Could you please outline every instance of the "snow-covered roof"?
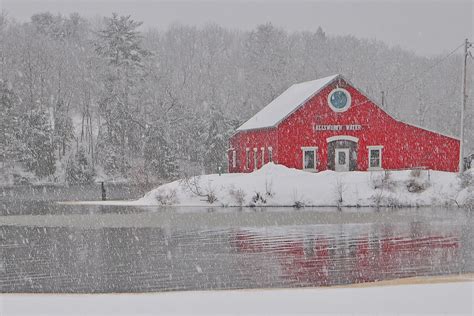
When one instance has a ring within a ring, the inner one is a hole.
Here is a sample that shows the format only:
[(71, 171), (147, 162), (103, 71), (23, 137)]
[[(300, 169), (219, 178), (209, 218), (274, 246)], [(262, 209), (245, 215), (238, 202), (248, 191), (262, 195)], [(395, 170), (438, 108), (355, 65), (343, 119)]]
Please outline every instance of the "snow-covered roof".
[(334, 75), (311, 81), (295, 84), (289, 88), (238, 128), (237, 131), (240, 131), (273, 127), (275, 126), (305, 103), (316, 94), (329, 84), (336, 79), (340, 75)]

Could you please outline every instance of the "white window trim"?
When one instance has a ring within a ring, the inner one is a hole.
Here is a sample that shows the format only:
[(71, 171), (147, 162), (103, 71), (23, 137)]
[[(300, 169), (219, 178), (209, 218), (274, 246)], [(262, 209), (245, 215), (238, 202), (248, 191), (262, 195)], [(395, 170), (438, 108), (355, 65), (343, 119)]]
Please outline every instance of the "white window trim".
[(268, 162), (273, 162), (273, 149), (272, 147), (268, 147)]
[(246, 153), (245, 160), (245, 166), (244, 164), (245, 169), (249, 169), (250, 167), (250, 149), (248, 148), (245, 149)]
[[(302, 153), (302, 170), (306, 171), (315, 172), (317, 171), (317, 161), (318, 163), (317, 155), (318, 147), (301, 147)], [(307, 151), (313, 151), (314, 153), (314, 164), (315, 168), (304, 168), (305, 164), (305, 152)]]
[(233, 150), (232, 153), (232, 167), (235, 168), (236, 168), (236, 150)]
[(339, 135), (335, 136), (329, 137), (326, 139), (327, 143), (334, 141), (346, 140), (351, 141), (358, 143), (359, 139), (357, 137), (346, 135)]
[[(383, 152), (383, 147), (385, 146), (379, 145), (376, 145), (372, 146), (367, 146), (368, 150), (368, 170), (383, 170), (382, 158)], [(374, 150), (379, 150), (380, 153), (379, 158), (379, 162), (380, 162), (378, 167), (371, 167), (370, 163), (371, 155), (371, 151)]]
[(265, 162), (264, 157), (265, 159), (265, 148), (263, 147), (261, 147), (261, 157), (262, 161), (261, 163), (261, 167), (263, 167)]
[(253, 160), (254, 158), (254, 166), (253, 170), (257, 170), (258, 168), (258, 161), (257, 148), (253, 148), (254, 155)]
[[(350, 108), (352, 100), (351, 99), (351, 94), (345, 89), (341, 88), (337, 88), (335, 89), (334, 89), (329, 93), (327, 98), (327, 102), (330, 108), (335, 112), (344, 112), (348, 110)], [(330, 101), (332, 95), (336, 92), (339, 92), (337, 91), (341, 91), (345, 93), (347, 97), (347, 105), (343, 108), (339, 109), (339, 108), (334, 107)]]

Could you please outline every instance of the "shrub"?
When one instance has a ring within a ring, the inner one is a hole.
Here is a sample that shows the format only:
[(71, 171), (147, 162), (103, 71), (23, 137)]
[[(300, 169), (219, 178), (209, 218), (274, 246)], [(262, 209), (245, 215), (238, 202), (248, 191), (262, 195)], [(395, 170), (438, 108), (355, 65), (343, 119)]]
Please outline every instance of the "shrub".
[(343, 195), (346, 189), (346, 186), (342, 179), (338, 178), (334, 187), (335, 195), (336, 199), (336, 203), (339, 208), (342, 203), (343, 201)]
[(393, 189), (395, 185), (395, 181), (392, 179), (390, 171), (386, 171), (382, 172), (378, 172), (374, 174), (372, 172), (371, 175), (372, 185), (373, 189), (392, 190), (394, 190)]
[(212, 187), (210, 181), (208, 184), (207, 190), (205, 194), (206, 200), (209, 204), (212, 204), (218, 200), (217, 196), (216, 196), (214, 187)]
[(306, 206), (307, 203), (304, 200), (303, 196), (301, 196), (299, 195), (297, 190), (295, 188), (293, 191), (293, 207), (297, 209), (301, 208)]
[(371, 199), (373, 203), (374, 203), (376, 208), (379, 208), (382, 204), (384, 198), (383, 191), (382, 189), (376, 189), (375, 193), (371, 196)]
[(256, 205), (257, 204), (266, 204), (267, 201), (266, 200), (262, 194), (258, 192), (255, 192), (255, 194), (252, 198), (252, 203)]
[(462, 188), (466, 188), (470, 186), (474, 186), (474, 178), (472, 172), (468, 171), (464, 172), (458, 176), (460, 180), (461, 189)]
[(305, 207), (305, 203), (301, 201), (295, 201), (293, 205), (294, 208), (299, 209)]
[(421, 176), (421, 169), (413, 169), (412, 171), (411, 169), (410, 176), (413, 178), (420, 178)]
[(162, 205), (171, 205), (176, 204), (180, 201), (178, 201), (176, 189), (172, 189), (162, 188), (160, 190), (159, 188), (155, 195), (156, 200)]
[(412, 193), (418, 193), (422, 192), (429, 187), (429, 182), (427, 179), (423, 179), (422, 174), (420, 169), (413, 169), (410, 173), (411, 178), (407, 181), (406, 186), (408, 191)]
[(272, 180), (267, 180), (266, 178), (265, 183), (265, 190), (266, 196), (271, 197), (273, 197), (275, 193), (273, 191), (273, 184)]
[(233, 187), (232, 186), (229, 190), (229, 194), (233, 200), (234, 200), (237, 205), (242, 206), (244, 203), (246, 194), (245, 193), (241, 188), (237, 189)]
[(212, 204), (218, 200), (216, 194), (215, 195), (215, 190), (212, 186), (211, 182), (208, 182), (207, 188), (205, 189), (202, 188), (200, 182), (200, 177), (196, 176), (191, 176), (193, 177), (185, 177), (180, 181), (180, 185), (193, 194), (200, 197), (204, 197), (206, 202)]

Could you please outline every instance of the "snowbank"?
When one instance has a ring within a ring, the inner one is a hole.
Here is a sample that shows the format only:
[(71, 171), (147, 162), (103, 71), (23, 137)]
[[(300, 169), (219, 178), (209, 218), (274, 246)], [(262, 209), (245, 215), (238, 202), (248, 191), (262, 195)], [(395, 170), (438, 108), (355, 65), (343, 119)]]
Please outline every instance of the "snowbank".
[(331, 171), (325, 171), (317, 173), (310, 173), (270, 163), (258, 170), (248, 174), (213, 174), (175, 181), (161, 186), (149, 192), (142, 198), (136, 201), (130, 201), (130, 205), (168, 205), (191, 206), (423, 206), (452, 204), (461, 204), (472, 199), (474, 193), (471, 186), (461, 191), (460, 180), (456, 173), (423, 170), (419, 171), (394, 171), (354, 172), (338, 173)]
[(3, 295), (0, 299), (0, 310), (2, 315), (172, 315), (292, 315), (303, 314), (307, 315), (343, 313), (352, 315), (356, 313), (367, 314), (451, 314), (473, 315), (473, 282), (457, 282), (455, 283), (423, 284), (388, 286), (379, 286), (364, 288), (319, 288), (267, 290), (215, 291), (193, 292), (195, 291), (146, 294), (64, 295), (46, 295), (30, 294)]

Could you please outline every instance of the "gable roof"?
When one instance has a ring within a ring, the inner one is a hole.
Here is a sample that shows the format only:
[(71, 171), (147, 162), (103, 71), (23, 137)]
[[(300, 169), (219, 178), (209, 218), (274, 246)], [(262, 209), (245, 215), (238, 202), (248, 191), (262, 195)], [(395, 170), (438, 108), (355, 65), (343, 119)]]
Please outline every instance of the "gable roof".
[(291, 114), (315, 95), (337, 78), (341, 76), (337, 74), (319, 79), (295, 84), (290, 87), (256, 114), (239, 127), (236, 131), (241, 131), (274, 127)]
[[(275, 127), (322, 90), (337, 79), (342, 78), (345, 82), (354, 87), (354, 85), (340, 74), (337, 74), (311, 81), (304, 82), (292, 85), (279, 96), (258, 112), (238, 128), (236, 132)], [(410, 123), (404, 122), (396, 118), (385, 110), (376, 102), (369, 97), (363, 91), (358, 90), (365, 98), (374, 104), (384, 113), (396, 121), (407, 125), (434, 133), (460, 141), (458, 137), (426, 128)]]

